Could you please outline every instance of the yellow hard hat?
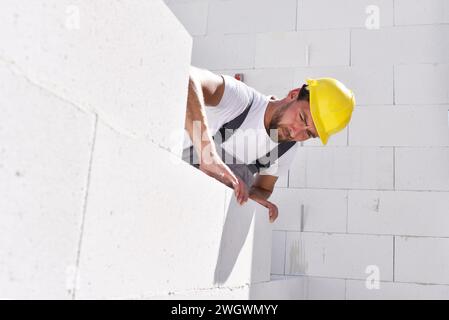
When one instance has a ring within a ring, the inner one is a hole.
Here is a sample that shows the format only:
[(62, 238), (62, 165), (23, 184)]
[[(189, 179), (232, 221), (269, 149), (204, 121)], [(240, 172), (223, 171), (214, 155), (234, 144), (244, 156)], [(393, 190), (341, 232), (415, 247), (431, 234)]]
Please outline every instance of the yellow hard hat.
[(307, 79), (306, 81), (309, 89), (310, 105), (311, 114), (316, 128), (323, 145), (326, 145), (330, 136), (340, 131), (346, 127), (350, 120), (355, 103), (354, 93), (343, 84), (337, 80), (332, 78), (319, 78), (317, 79)]

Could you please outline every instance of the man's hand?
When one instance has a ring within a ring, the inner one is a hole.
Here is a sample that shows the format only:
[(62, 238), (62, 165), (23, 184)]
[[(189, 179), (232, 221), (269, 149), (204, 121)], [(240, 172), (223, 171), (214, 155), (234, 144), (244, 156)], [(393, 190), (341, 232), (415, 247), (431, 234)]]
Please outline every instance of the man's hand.
[(256, 192), (255, 193), (255, 188), (252, 188), (251, 191), (249, 198), (257, 202), (268, 209), (269, 219), (270, 223), (272, 223), (277, 219), (278, 215), (278, 210), (277, 206), (273, 203), (267, 200), (261, 195)]
[(272, 223), (277, 219), (278, 215), (278, 209), (276, 205), (268, 201), (268, 206), (267, 207), (269, 211), (269, 219), (270, 223)]
[(221, 182), (234, 189), (235, 194), (238, 204), (243, 205), (248, 199), (248, 191), (246, 186), (244, 182), (233, 173), (230, 169), (222, 160), (215, 151), (209, 152), (203, 152), (207, 155), (203, 155), (200, 164), (200, 170)]

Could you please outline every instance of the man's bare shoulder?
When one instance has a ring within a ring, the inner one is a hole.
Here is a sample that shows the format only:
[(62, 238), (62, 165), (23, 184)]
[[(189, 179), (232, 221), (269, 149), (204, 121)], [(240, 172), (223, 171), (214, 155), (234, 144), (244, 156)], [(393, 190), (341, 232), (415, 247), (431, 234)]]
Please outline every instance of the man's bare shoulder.
[(208, 70), (195, 67), (191, 65), (190, 70), (190, 77), (194, 79), (200, 83), (202, 88), (205, 104), (209, 106), (217, 106), (220, 102), (223, 96), (225, 87), (225, 83), (223, 77), (212, 72)]

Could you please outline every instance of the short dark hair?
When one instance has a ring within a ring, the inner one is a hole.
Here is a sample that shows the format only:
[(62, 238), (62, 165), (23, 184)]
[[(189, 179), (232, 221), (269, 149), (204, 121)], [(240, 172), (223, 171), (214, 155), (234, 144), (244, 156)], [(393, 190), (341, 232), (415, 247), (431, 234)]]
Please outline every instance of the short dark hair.
[(309, 92), (307, 84), (303, 84), (298, 94), (297, 100), (300, 101), (305, 101), (309, 102)]

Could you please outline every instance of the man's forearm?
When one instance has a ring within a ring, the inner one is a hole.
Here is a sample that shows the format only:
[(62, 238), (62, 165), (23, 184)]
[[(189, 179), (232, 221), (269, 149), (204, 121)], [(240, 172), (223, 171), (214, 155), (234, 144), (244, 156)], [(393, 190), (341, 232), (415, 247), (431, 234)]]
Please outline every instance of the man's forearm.
[(274, 222), (276, 219), (278, 215), (278, 209), (276, 205), (268, 200), (272, 192), (268, 190), (262, 188), (256, 187), (251, 187), (250, 192), (249, 198), (257, 202), (261, 205), (267, 208), (269, 212), (270, 222)]
[(268, 201), (268, 199), (271, 195), (273, 193), (269, 191), (258, 187), (253, 187), (255, 186), (251, 187), (249, 194), (249, 198), (253, 199), (253, 200), (258, 202), (262, 205), (266, 206)]

